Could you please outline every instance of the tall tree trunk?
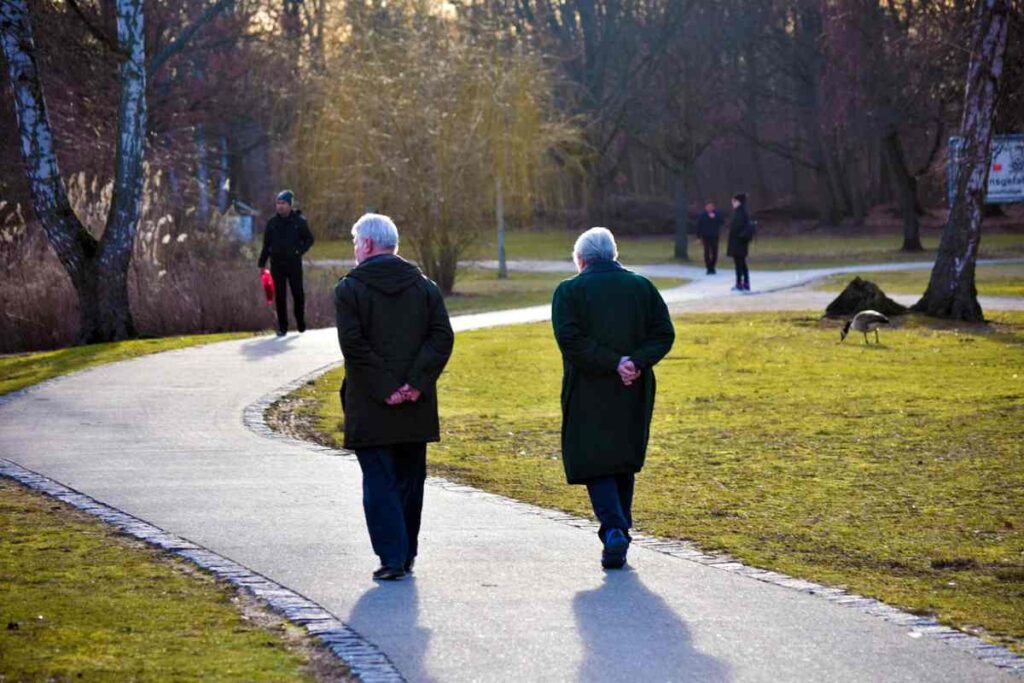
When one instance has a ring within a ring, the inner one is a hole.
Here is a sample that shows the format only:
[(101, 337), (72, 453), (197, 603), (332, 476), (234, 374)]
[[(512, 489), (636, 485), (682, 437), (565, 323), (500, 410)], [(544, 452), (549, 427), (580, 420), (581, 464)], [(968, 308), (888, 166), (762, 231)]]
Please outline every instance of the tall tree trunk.
[(960, 129), (963, 145), (958, 161), (953, 200), (927, 290), (913, 309), (937, 317), (976, 322), (984, 321), (983, 313), (977, 298), (975, 271), (989, 170), (994, 117), (1008, 32), (1009, 4), (1006, 0), (983, 0), (979, 3), (966, 86), (964, 111)]
[(210, 209), (209, 168), (207, 154), (207, 144), (204, 124), (200, 123), (195, 126), (194, 137), (196, 152), (196, 164), (195, 179), (197, 191), (197, 218), (201, 231), (209, 228)]
[(216, 203), (218, 211), (222, 214), (226, 212), (229, 206), (228, 185), (229, 187), (229, 164), (227, 142), (225, 135), (219, 135), (218, 142), (219, 161), (217, 166), (215, 175)]
[(903, 224), (903, 243), (900, 251), (911, 252), (924, 251), (920, 238), (920, 224), (918, 211), (917, 184), (916, 178), (909, 171), (897, 130), (892, 130), (883, 138), (882, 142), (888, 169), (896, 186), (896, 192), (900, 206)]
[(117, 0), (118, 41), (127, 56), (121, 67), (122, 89), (118, 123), (114, 191), (102, 241), (98, 241), (83, 225), (70, 206), (53, 145), (53, 137), (36, 60), (34, 40), (26, 0), (5, 0), (0, 6), (0, 36), (15, 99), (23, 161), (32, 191), (33, 206), (50, 243), (71, 279), (78, 297), (80, 321), (77, 341), (82, 344), (134, 336), (135, 331), (128, 300), (127, 273), (132, 253), (143, 180), (142, 157), (145, 126), (145, 75), (142, 0)]
[(140, 212), (144, 174), (143, 162), (147, 120), (144, 9), (144, 0), (117, 0), (119, 46), (127, 56), (120, 66), (121, 91), (118, 116), (114, 187), (111, 206), (101, 244), (99, 293), (100, 311), (100, 339), (121, 339), (135, 336), (136, 332), (130, 309), (127, 281)]
[(675, 200), (674, 215), (675, 230), (674, 235), (674, 258), (681, 260), (689, 260), (688, 252), (687, 227), (687, 206), (685, 190), (685, 173), (683, 169), (676, 169), (673, 175)]
[[(752, 43), (745, 48), (745, 60), (747, 67), (747, 84), (744, 89), (746, 126), (754, 140), (759, 139), (758, 128), (760, 120), (759, 101), (757, 90), (760, 85), (760, 75), (758, 69), (758, 58), (756, 49)], [(770, 204), (768, 188), (764, 171), (760, 146), (756, 144), (748, 144), (754, 176), (754, 201), (760, 206), (766, 206)]]
[(498, 279), (507, 279), (508, 275), (506, 259), (505, 239), (506, 237), (503, 190), (500, 174), (495, 179), (497, 233), (498, 269)]

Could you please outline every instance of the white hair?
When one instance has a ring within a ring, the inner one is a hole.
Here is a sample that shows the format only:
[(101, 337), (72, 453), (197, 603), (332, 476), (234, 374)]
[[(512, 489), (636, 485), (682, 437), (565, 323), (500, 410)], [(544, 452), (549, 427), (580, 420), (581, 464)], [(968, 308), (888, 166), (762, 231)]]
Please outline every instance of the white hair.
[(574, 261), (579, 265), (581, 261), (589, 264), (604, 261), (614, 261), (618, 259), (618, 253), (615, 239), (611, 231), (603, 227), (594, 227), (582, 233), (576, 241), (573, 250)]
[(360, 217), (353, 226), (351, 232), (353, 237), (372, 241), (376, 247), (384, 249), (397, 249), (399, 241), (399, 234), (396, 226), (390, 217), (381, 214), (367, 213)]

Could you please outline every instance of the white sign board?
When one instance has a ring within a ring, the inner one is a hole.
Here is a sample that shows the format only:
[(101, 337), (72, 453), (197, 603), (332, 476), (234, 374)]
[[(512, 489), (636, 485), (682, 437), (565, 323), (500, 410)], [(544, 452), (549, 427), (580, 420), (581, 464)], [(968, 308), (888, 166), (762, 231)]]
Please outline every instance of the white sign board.
[[(998, 135), (993, 137), (986, 200), (988, 204), (1024, 202), (1024, 134)], [(949, 142), (949, 162), (948, 182), (949, 202), (952, 203), (955, 179), (955, 171), (958, 154), (962, 147), (962, 138), (952, 137)]]

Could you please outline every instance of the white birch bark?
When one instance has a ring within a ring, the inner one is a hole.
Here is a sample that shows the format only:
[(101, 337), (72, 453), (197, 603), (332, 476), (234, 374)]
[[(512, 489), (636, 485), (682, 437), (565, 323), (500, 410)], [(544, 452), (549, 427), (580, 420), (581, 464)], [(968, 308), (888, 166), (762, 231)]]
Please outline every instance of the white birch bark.
[(1006, 0), (982, 0), (978, 6), (971, 56), (967, 77), (964, 109), (960, 131), (964, 144), (958, 168), (954, 195), (927, 290), (913, 309), (933, 316), (966, 321), (984, 321), (983, 313), (977, 298), (975, 271), (989, 170), (994, 117), (1008, 32), (1009, 4)]

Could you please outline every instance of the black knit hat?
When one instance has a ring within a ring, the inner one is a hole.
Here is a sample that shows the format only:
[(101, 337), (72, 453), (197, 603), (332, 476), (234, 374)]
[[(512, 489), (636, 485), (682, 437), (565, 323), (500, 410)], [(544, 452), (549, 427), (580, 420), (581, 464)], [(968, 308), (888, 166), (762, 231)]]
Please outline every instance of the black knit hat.
[(276, 197), (276, 201), (283, 201), (289, 204), (293, 204), (294, 197), (294, 193), (290, 190), (286, 189), (278, 193)]

